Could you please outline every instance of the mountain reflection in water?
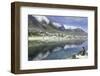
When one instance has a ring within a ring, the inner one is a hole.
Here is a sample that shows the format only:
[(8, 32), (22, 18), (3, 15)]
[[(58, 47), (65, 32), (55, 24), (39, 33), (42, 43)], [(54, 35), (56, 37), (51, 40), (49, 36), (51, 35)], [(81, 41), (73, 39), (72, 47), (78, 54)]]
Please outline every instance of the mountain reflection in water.
[(77, 41), (79, 42), (69, 43), (58, 43), (54, 44), (50, 43), (37, 46), (32, 46), (28, 48), (28, 59), (29, 61), (36, 60), (49, 60), (64, 59), (71, 59), (73, 55), (74, 55), (80, 52), (80, 49), (81, 51), (83, 46), (87, 52), (88, 46), (88, 41)]

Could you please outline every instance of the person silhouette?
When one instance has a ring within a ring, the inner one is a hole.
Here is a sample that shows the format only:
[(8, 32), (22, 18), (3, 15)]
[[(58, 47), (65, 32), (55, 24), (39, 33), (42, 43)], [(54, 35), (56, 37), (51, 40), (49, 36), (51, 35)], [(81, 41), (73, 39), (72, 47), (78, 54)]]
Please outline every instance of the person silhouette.
[(85, 47), (81, 47), (83, 48), (82, 53), (82, 55), (85, 55), (86, 53)]
[(85, 46), (84, 48), (83, 46), (81, 51), (80, 49), (80, 53), (79, 51), (78, 55), (82, 55), (82, 56), (86, 54)]

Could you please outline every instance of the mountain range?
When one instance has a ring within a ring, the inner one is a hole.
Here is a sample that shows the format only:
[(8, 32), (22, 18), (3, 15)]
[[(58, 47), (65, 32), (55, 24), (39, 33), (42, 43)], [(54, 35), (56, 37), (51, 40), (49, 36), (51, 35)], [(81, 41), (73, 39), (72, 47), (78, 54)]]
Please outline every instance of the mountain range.
[(31, 32), (43, 32), (56, 33), (60, 33), (58, 32), (66, 34), (80, 35), (83, 36), (85, 35), (86, 37), (87, 33), (87, 32), (84, 31), (81, 27), (77, 27), (70, 25), (63, 24), (63, 25), (59, 23), (53, 21), (48, 18), (49, 17), (44, 16), (40, 16), (28, 15), (28, 31)]

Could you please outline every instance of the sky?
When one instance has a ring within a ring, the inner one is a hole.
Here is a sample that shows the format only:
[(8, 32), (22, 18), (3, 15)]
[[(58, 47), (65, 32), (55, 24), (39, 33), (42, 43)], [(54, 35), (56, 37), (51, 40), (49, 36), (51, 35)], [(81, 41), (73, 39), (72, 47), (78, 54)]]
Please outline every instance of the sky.
[(88, 18), (86, 17), (82, 17), (68, 16), (45, 16), (48, 18), (52, 21), (55, 22), (60, 23), (62, 26), (63, 24), (67, 26), (68, 25), (77, 27), (81, 28), (85, 31), (87, 32), (88, 30)]

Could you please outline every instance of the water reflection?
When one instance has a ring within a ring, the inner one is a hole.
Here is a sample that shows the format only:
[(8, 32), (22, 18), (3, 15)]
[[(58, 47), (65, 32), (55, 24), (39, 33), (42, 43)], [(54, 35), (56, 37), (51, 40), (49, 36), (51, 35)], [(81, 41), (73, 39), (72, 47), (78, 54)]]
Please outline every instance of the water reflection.
[(28, 50), (28, 59), (29, 61), (36, 60), (48, 60), (63, 59), (72, 59), (72, 58), (76, 56), (74, 55), (77, 55), (82, 49), (83, 46), (87, 52), (87, 46), (88, 48), (87, 41), (77, 41), (72, 43), (67, 42), (63, 43), (65, 42), (61, 43), (54, 43), (56, 44), (52, 43), (44, 44), (37, 46), (33, 46), (28, 48), (29, 52)]

